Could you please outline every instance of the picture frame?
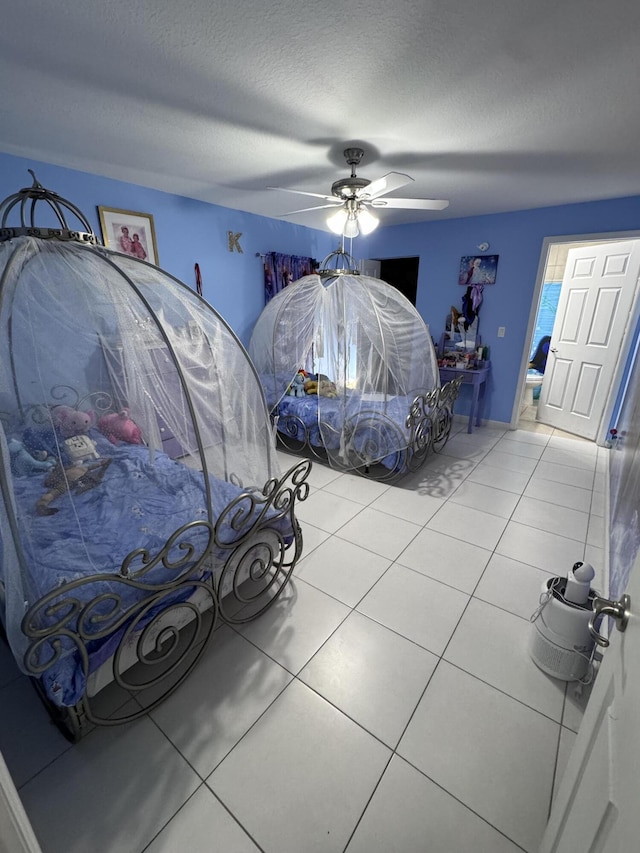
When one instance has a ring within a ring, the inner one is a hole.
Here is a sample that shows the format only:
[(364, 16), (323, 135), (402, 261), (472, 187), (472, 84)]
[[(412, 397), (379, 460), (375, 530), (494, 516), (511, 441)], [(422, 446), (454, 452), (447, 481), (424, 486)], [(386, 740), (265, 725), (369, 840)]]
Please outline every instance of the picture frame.
[(158, 266), (158, 257), (153, 216), (150, 214), (98, 206), (103, 242), (106, 248), (144, 260), (154, 265)]
[(497, 272), (498, 261), (499, 255), (478, 255), (476, 256), (462, 256), (460, 264), (458, 284), (462, 286), (479, 285), (491, 285), (495, 284)]

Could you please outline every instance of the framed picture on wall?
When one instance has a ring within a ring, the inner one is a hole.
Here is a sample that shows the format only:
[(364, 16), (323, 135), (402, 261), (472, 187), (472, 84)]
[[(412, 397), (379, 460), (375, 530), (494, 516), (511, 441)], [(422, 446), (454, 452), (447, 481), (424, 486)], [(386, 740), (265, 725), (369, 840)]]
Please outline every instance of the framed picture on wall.
[(499, 255), (482, 255), (480, 256), (462, 256), (460, 264), (459, 279), (458, 281), (459, 285), (467, 286), (476, 284), (489, 285), (495, 284), (497, 271), (498, 259)]
[(158, 260), (154, 224), (152, 215), (148, 214), (99, 206), (98, 209), (104, 245), (110, 249), (158, 265)]

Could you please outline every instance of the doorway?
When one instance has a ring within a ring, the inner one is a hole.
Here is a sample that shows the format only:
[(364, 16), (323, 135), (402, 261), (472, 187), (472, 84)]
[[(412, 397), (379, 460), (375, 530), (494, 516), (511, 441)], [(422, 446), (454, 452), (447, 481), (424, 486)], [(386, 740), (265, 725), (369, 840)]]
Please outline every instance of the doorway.
[(397, 289), (415, 306), (417, 295), (418, 279), (419, 257), (406, 257), (382, 259), (373, 259), (361, 261), (359, 267), (361, 273), (381, 279)]
[[(639, 231), (594, 235), (578, 235), (559, 238), (544, 238), (522, 359), (520, 374), (510, 427), (515, 429), (520, 420), (535, 420), (539, 423), (557, 427), (552, 421), (550, 410), (544, 403), (552, 384), (556, 355), (550, 363), (552, 369), (542, 376), (543, 405), (537, 410), (537, 402), (531, 407), (531, 379), (527, 384), (527, 371), (531, 357), (541, 336), (552, 333), (548, 326), (553, 324), (555, 308), (559, 301), (561, 313), (566, 307), (566, 298), (571, 285), (568, 281), (563, 282), (568, 253), (574, 249), (585, 248), (595, 254), (599, 251), (606, 253), (605, 244), (632, 241), (640, 236)], [(611, 379), (593, 401), (592, 417), (599, 425), (595, 439), (600, 445), (604, 442), (615, 399), (615, 391), (619, 386), (630, 345), (635, 322), (623, 322), (614, 343), (619, 349), (618, 363)], [(624, 321), (628, 316), (637, 314), (638, 307), (636, 303), (624, 312)], [(569, 312), (566, 316), (574, 323), (576, 317)], [(555, 285), (551, 290), (549, 295), (549, 285)]]

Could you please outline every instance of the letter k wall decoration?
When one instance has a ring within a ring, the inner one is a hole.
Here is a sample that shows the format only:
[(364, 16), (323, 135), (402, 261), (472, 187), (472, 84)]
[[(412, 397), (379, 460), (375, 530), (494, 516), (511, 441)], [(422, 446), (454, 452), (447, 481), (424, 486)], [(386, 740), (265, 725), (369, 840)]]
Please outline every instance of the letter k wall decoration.
[(243, 232), (234, 233), (233, 231), (227, 231), (228, 244), (228, 248), (230, 252), (236, 251), (241, 254), (244, 252), (239, 242)]

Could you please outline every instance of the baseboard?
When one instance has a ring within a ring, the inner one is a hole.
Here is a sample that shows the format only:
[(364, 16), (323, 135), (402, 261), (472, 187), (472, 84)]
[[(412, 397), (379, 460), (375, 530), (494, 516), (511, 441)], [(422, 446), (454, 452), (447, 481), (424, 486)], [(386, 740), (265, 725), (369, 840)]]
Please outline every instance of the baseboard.
[[(512, 428), (508, 422), (503, 422), (491, 420), (482, 420), (480, 427), (473, 426), (473, 431), (476, 432), (488, 427), (494, 429), (501, 429), (507, 431), (507, 430), (516, 429), (517, 427)], [(456, 426), (461, 425), (466, 429), (468, 424), (469, 415), (459, 414), (454, 414), (453, 421)]]

